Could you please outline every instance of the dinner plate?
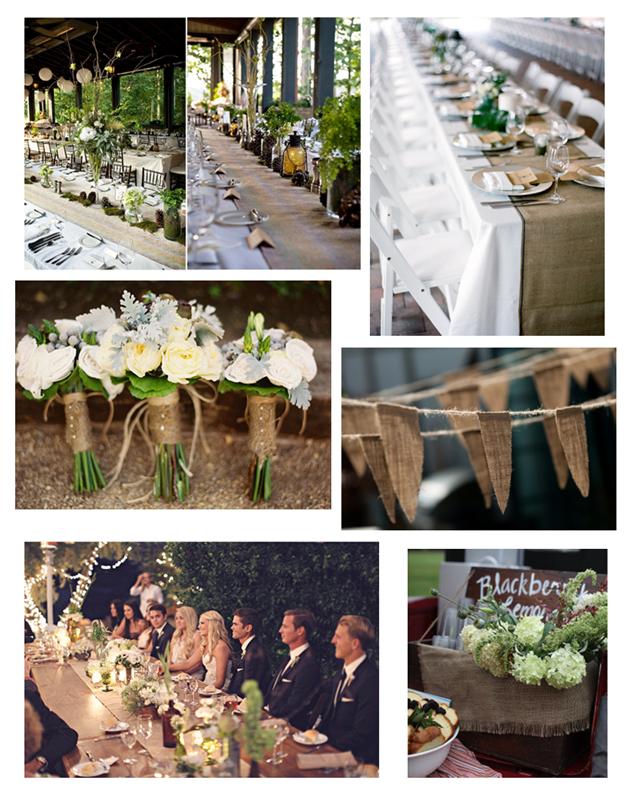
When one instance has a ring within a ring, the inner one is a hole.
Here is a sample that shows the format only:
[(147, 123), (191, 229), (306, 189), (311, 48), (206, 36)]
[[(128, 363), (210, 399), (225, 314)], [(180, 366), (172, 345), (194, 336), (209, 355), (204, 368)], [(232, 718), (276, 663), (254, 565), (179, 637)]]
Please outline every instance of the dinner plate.
[(469, 98), (471, 95), (471, 91), (468, 89), (463, 89), (451, 92), (444, 92), (439, 89), (433, 92), (433, 99), (438, 101), (453, 100), (457, 100)]
[(575, 178), (571, 181), (584, 186), (593, 188), (604, 189), (605, 185), (598, 182), (594, 180), (587, 178)]
[(309, 746), (316, 746), (321, 745), (327, 742), (328, 736), (322, 733), (318, 733), (316, 740), (311, 740), (305, 737), (303, 733), (298, 731), (293, 734), (292, 737), (295, 742), (302, 745)]
[(199, 696), (206, 697), (213, 696), (222, 693), (220, 689), (213, 687), (209, 687), (202, 689), (198, 692)]
[(80, 238), (79, 242), (83, 247), (88, 248), (95, 248), (101, 245), (102, 241), (97, 238), (92, 236), (87, 233)]
[(553, 185), (553, 181), (548, 173), (536, 169), (532, 169), (538, 176), (543, 176), (549, 178), (538, 185), (529, 188), (522, 191), (502, 191), (490, 190), (486, 187), (482, 176), (484, 172), (501, 171), (509, 171), (512, 169), (488, 168), (483, 168), (473, 174), (472, 179), (474, 185), (481, 190), (496, 196), (505, 196), (514, 198), (533, 195), (547, 191)]
[[(525, 129), (525, 133), (531, 137), (541, 132), (551, 133), (551, 124), (544, 122), (536, 122), (530, 125), (526, 125)], [(569, 135), (568, 140), (573, 140), (581, 138), (585, 133), (585, 129), (577, 125), (569, 125)]]
[(111, 734), (115, 734), (124, 732), (129, 729), (129, 723), (122, 721), (120, 721), (105, 730), (106, 733)]
[(235, 211), (220, 214), (216, 219), (216, 223), (222, 224), (228, 226), (250, 226), (269, 220), (269, 215), (264, 215), (258, 220), (254, 220), (250, 213)]
[(77, 764), (71, 768), (72, 773), (77, 777), (84, 778), (89, 778), (101, 776), (108, 773), (110, 769), (108, 765), (99, 760), (89, 761)]
[(484, 152), (489, 151), (505, 151), (513, 148), (515, 144), (514, 140), (505, 143), (489, 144), (482, 143), (478, 146), (469, 146), (464, 143), (458, 143), (460, 134), (458, 134), (453, 137), (452, 142), (453, 146), (459, 149), (463, 149), (475, 151), (480, 151)]

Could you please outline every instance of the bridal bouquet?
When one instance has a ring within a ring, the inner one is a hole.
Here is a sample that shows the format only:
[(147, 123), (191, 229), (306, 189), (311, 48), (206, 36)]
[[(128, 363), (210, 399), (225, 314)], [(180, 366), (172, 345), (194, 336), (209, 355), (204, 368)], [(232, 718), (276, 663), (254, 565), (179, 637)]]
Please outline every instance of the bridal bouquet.
[[(309, 383), (316, 377), (317, 369), (312, 347), (294, 333), (275, 328), (265, 329), (265, 320), (263, 314), (250, 312), (243, 337), (223, 346), (224, 373), (218, 389), (220, 393), (234, 391), (246, 393), (247, 399), (246, 417), (249, 429), (249, 448), (253, 456), (251, 498), (254, 503), (262, 499), (268, 501), (272, 494), (271, 477), (271, 459), (276, 449), (277, 424), (281, 420), (291, 404), (305, 412), (310, 406), (311, 398)], [(285, 399), (285, 413), (276, 421), (276, 402), (278, 397)]]
[(462, 634), (464, 649), (471, 654), (476, 664), (496, 677), (512, 676), (515, 680), (528, 685), (540, 685), (543, 681), (555, 689), (573, 688), (585, 678), (587, 661), (597, 658), (607, 645), (607, 591), (586, 592), (585, 584), (589, 579), (595, 586), (596, 574), (592, 569), (580, 573), (567, 583), (560, 595), (560, 608), (552, 613), (547, 620), (540, 616), (515, 617), (511, 611), (497, 601), (491, 591), (479, 601), (475, 608), (463, 610), (460, 615), (472, 619), (473, 623), (464, 627)]
[(118, 475), (128, 451), (134, 429), (138, 428), (154, 450), (153, 495), (158, 498), (184, 500), (189, 493), (191, 474), (182, 443), (179, 398), (179, 389), (187, 391), (195, 410), (195, 427), (190, 457), (192, 463), (197, 436), (201, 426), (201, 402), (205, 400), (193, 385), (218, 381), (221, 377), (223, 369), (222, 353), (216, 343), (223, 335), (223, 328), (212, 307), (192, 303), (181, 307), (172, 296), (157, 296), (149, 292), (139, 300), (125, 290), (120, 303), (121, 313), (104, 334), (94, 356), (100, 367), (117, 383), (127, 383), (130, 393), (140, 401), (129, 413), (125, 422), (125, 439), (114, 478)]
[(105, 487), (105, 480), (92, 449), (91, 427), (87, 404), (88, 392), (101, 394), (110, 401), (124, 388), (114, 382), (110, 376), (97, 362), (95, 354), (110, 322), (110, 318), (93, 312), (86, 315), (80, 315), (73, 319), (43, 320), (40, 326), (29, 325), (28, 332), (17, 344), (17, 380), (27, 398), (48, 402), (43, 417), (47, 417), (48, 403), (57, 400), (63, 404), (66, 424), (66, 440), (73, 453), (73, 488), (76, 493), (92, 492)]

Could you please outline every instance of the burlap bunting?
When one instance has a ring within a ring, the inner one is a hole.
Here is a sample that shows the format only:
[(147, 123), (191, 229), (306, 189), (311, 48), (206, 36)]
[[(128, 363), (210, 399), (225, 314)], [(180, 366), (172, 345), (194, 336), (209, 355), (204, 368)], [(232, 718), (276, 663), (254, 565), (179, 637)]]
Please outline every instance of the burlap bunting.
[(480, 423), (481, 434), (489, 473), (496, 498), (501, 512), (505, 512), (509, 496), (510, 490), (512, 467), (512, 422), (509, 412), (485, 412), (478, 415)]
[(543, 425), (551, 456), (559, 487), (564, 490), (568, 481), (568, 475), (569, 471), (567, 462), (565, 457), (557, 430), (555, 418), (551, 416), (543, 418)]
[(422, 475), (424, 453), (417, 412), (413, 409), (383, 404), (378, 404), (377, 408), (382, 444), (392, 486), (402, 508), (411, 524), (415, 517)]
[(569, 469), (574, 481), (583, 497), (587, 497), (589, 493), (589, 460), (584, 413), (581, 407), (567, 407), (562, 409), (558, 409), (556, 413), (556, 426)]
[[(568, 403), (570, 390), (569, 373), (564, 362), (552, 362), (543, 364), (535, 370), (533, 378), (540, 401), (544, 408), (553, 409), (564, 406)], [(565, 489), (568, 479), (568, 467), (558, 435), (558, 431), (553, 418), (545, 418), (544, 429), (558, 483), (561, 489)]]
[(389, 518), (392, 523), (396, 522), (395, 509), (395, 495), (390, 478), (381, 440), (377, 435), (373, 437), (364, 437), (359, 440), (366, 460), (369, 466), (373, 477)]
[[(344, 404), (342, 408), (342, 434), (379, 433), (378, 419), (375, 406)], [(361, 440), (342, 438), (342, 446), (354, 470), (360, 478), (365, 475), (367, 464), (360, 441)]]
[(492, 502), (491, 498), (492, 490), (489, 470), (481, 437), (481, 431), (477, 428), (473, 428), (462, 431), (463, 441), (467, 451), (472, 468), (483, 497), (485, 507), (490, 508)]
[(612, 352), (610, 349), (604, 349), (596, 352), (590, 359), (590, 372), (598, 387), (603, 391), (608, 391), (610, 386), (610, 367)]
[(496, 380), (481, 384), (480, 391), (480, 396), (483, 402), (488, 409), (494, 412), (502, 412), (508, 409), (510, 385), (510, 381), (507, 379)]

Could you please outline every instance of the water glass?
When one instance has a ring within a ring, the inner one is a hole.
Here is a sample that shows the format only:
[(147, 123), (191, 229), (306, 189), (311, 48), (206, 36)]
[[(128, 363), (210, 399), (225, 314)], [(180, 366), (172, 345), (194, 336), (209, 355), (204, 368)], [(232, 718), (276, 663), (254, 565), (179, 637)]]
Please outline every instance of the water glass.
[(546, 168), (554, 177), (554, 192), (548, 201), (558, 204), (567, 200), (563, 197), (559, 196), (557, 192), (559, 177), (568, 171), (570, 162), (569, 154), (567, 146), (563, 145), (558, 145), (554, 146), (550, 146), (547, 153), (546, 162)]
[(518, 147), (518, 137), (524, 132), (525, 126), (525, 115), (519, 110), (509, 112), (506, 124), (506, 132), (514, 137), (515, 141), (512, 154), (517, 155), (523, 154), (522, 152)]

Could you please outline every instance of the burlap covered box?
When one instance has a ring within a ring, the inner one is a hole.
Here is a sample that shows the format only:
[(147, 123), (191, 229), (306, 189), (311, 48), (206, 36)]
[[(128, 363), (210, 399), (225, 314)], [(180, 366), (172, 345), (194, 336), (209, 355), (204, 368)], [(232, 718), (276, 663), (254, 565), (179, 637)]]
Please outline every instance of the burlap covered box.
[(588, 666), (586, 676), (580, 685), (566, 690), (555, 689), (545, 684), (530, 686), (519, 683), (510, 677), (496, 678), (478, 667), (468, 653), (422, 644), (417, 644), (422, 690), (451, 699), (460, 719), (460, 740), (472, 750), (508, 762), (557, 776), (588, 754), (591, 722), (597, 686), (598, 664), (592, 661)]

